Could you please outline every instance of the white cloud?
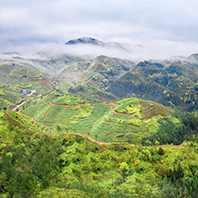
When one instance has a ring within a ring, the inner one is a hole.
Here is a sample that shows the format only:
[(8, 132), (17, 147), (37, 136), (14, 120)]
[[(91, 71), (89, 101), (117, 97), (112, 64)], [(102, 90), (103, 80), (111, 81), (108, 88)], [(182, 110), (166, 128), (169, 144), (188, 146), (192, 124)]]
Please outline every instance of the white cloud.
[[(156, 48), (162, 48), (155, 51), (155, 54), (172, 54), (178, 51), (167, 50), (168, 46), (177, 44), (180, 53), (188, 52), (193, 50), (198, 51), (196, 44), (198, 41), (198, 27), (197, 23), (198, 19), (198, 14), (197, 10), (198, 4), (198, 0), (121, 0), (104, 0), (96, 1), (86, 0), (82, 1), (78, 0), (46, 0), (34, 1), (28, 0), (24, 1), (20, 0), (1, 1), (0, 14), (0, 52), (11, 51), (17, 51), (14, 49), (20, 49), (21, 51), (34, 50), (38, 51), (48, 46), (54, 45), (54, 43), (63, 44), (70, 39), (87, 36), (95, 37), (104, 41), (125, 40), (136, 45), (149, 45), (145, 49), (152, 51)], [(166, 53), (161, 49), (165, 49)], [(156, 46), (151, 49), (151, 46)]]

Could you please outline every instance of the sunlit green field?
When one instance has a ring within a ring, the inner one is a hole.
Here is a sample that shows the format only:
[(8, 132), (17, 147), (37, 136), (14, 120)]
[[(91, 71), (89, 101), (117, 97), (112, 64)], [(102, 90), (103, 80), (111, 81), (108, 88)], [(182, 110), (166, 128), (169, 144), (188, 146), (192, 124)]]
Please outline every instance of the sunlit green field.
[(171, 116), (172, 110), (154, 102), (142, 100), (137, 98), (116, 99), (116, 103), (95, 102), (91, 100), (67, 94), (60, 96), (58, 92), (54, 91), (39, 101), (34, 105), (22, 110), (21, 112), (32, 118), (37, 122), (43, 124), (55, 133), (59, 134), (70, 133), (76, 133), (86, 135), (98, 141), (105, 142), (127, 142), (137, 144), (141, 143), (142, 138), (149, 136), (157, 132), (159, 125), (159, 119), (162, 123), (165, 118), (173, 119), (175, 123), (179, 123), (179, 121)]

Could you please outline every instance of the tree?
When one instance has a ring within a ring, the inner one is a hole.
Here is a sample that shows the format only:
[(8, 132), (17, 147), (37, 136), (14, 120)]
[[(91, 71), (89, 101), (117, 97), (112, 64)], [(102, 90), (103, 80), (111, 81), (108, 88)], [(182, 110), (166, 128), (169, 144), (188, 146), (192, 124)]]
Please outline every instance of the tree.
[(164, 149), (163, 151), (162, 147), (159, 147), (159, 150), (157, 152), (159, 155), (163, 155), (164, 153)]

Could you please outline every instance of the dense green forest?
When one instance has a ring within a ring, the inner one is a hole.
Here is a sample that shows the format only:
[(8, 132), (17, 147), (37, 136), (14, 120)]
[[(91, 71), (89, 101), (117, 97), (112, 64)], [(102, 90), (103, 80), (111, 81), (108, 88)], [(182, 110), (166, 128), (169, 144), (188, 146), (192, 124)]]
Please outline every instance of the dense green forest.
[(126, 97), (131, 95), (136, 97), (154, 101), (162, 104), (168, 106), (176, 107), (181, 110), (191, 112), (197, 110), (198, 102), (197, 94), (198, 88), (198, 64), (196, 63), (188, 62), (188, 60), (184, 61), (176, 60), (178, 61), (146, 61), (138, 63), (132, 70), (110, 84), (105, 90), (113, 94), (118, 97)]
[[(186, 140), (181, 145), (177, 146), (166, 145), (159, 147), (157, 141), (155, 141), (155, 146), (145, 146), (130, 144), (118, 144), (101, 145), (90, 141), (82, 136), (71, 134), (52, 135), (35, 132), (22, 128), (12, 121), (1, 110), (0, 115), (0, 197), (101, 197), (197, 197), (198, 173), (198, 146), (195, 131), (197, 128), (197, 117), (193, 117), (188, 114), (176, 115), (184, 120), (182, 126), (188, 128), (194, 136), (187, 133), (183, 133)], [(169, 127), (169, 123), (164, 123), (164, 130)], [(169, 135), (172, 142), (175, 140), (175, 136)], [(152, 141), (151, 139), (156, 137), (152, 137), (148, 140)]]

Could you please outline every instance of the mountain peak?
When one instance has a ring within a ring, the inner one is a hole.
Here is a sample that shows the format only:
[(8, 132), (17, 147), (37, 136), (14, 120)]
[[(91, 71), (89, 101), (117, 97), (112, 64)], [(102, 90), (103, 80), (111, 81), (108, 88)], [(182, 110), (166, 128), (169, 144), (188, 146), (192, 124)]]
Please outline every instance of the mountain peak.
[(90, 37), (81, 37), (81, 38), (69, 40), (67, 43), (64, 44), (68, 45), (72, 45), (85, 44), (96, 45), (94, 46), (105, 47), (110, 49), (114, 49), (125, 50), (125, 49), (121, 44), (114, 42), (108, 42), (106, 43), (94, 38)]
[(198, 59), (198, 53), (194, 53), (196, 54), (193, 54), (188, 57), (187, 56), (187, 60), (192, 61), (197, 61)]
[(81, 44), (89, 44), (103, 46), (105, 45), (103, 42), (94, 38), (88, 37), (81, 37), (81, 38), (70, 40), (66, 43), (64, 44), (68, 45)]

